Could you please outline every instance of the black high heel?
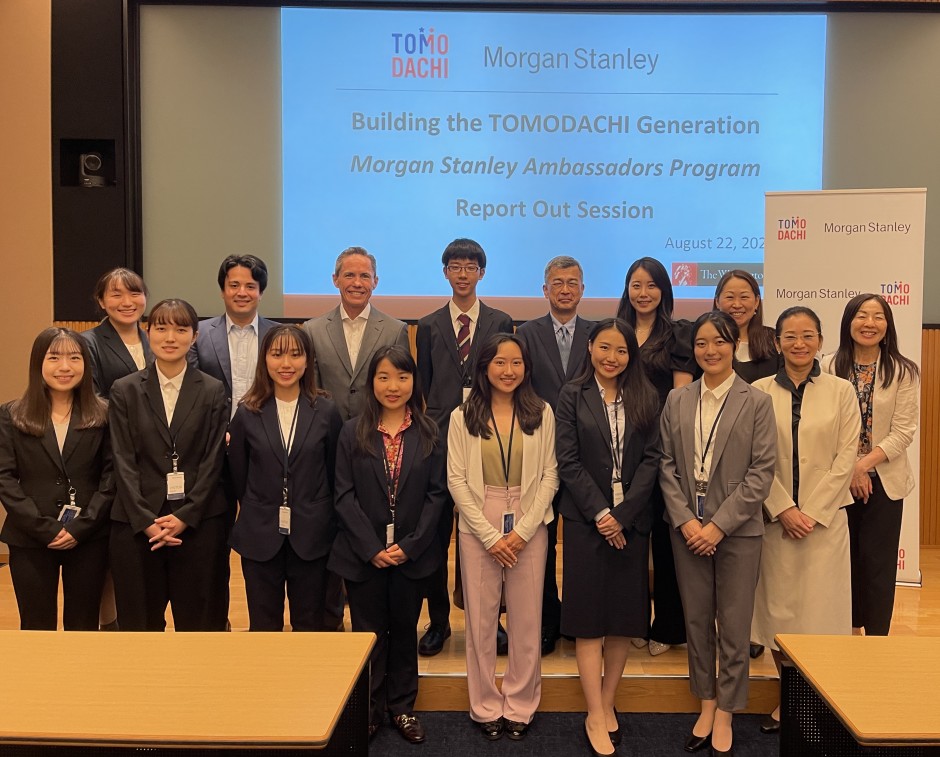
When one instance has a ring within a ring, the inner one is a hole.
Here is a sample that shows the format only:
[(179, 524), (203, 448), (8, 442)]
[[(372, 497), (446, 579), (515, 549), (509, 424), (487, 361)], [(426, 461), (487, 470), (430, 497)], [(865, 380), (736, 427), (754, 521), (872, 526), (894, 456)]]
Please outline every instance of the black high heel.
[(711, 733), (707, 734), (704, 736), (698, 736), (692, 733), (689, 737), (684, 746), (684, 750), (689, 753), (694, 753), (711, 746)]
[(607, 754), (599, 752), (595, 750), (591, 741), (586, 721), (584, 723), (583, 731), (589, 752), (592, 757), (612, 757), (612, 755), (616, 754), (616, 747), (613, 752)]
[[(613, 731), (609, 731), (608, 734), (612, 744), (615, 748), (619, 746), (621, 742), (622, 738), (622, 732), (618, 721), (618, 727)], [(618, 715), (616, 708), (613, 708), (613, 713), (616, 721)]]

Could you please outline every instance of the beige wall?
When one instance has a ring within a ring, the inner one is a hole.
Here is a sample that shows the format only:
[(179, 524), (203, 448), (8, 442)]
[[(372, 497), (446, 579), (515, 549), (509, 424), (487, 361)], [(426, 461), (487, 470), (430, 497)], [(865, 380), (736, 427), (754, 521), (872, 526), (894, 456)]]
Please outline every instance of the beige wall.
[(3, 105), (0, 120), (0, 143), (4, 148), (4, 167), (0, 181), (0, 289), (5, 327), (0, 330), (0, 355), (4, 356), (0, 373), (0, 401), (6, 401), (20, 394), (25, 386), (28, 352), (35, 334), (50, 324), (52, 317), (52, 238), (51, 221), (50, 4), (48, 0), (0, 0), (0, 101)]

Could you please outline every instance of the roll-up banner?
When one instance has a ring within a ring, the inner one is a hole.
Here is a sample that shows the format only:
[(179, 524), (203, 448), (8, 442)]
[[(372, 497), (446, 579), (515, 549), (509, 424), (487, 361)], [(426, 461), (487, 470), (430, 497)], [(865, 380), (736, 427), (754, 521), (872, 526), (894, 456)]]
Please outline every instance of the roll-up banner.
[[(765, 223), (764, 304), (766, 324), (773, 325), (781, 311), (796, 304), (813, 309), (821, 319), (824, 337), (822, 352), (827, 355), (838, 349), (840, 321), (847, 301), (858, 294), (869, 292), (883, 296), (893, 310), (901, 353), (921, 365), (926, 188), (911, 189), (839, 190), (767, 193)], [(898, 557), (898, 582), (920, 585), (919, 548), (919, 431), (908, 449), (916, 487), (904, 500), (903, 521)]]

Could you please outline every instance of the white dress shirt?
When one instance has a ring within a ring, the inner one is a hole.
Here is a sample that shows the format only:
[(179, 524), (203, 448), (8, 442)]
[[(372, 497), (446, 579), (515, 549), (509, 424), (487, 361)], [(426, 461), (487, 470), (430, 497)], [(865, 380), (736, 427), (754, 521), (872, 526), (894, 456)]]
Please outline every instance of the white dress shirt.
[(352, 369), (355, 370), (364, 333), (369, 316), (371, 312), (371, 304), (367, 304), (361, 313), (355, 318), (351, 318), (347, 313), (341, 303), (340, 308), (341, 318), (348, 352)]
[(237, 326), (226, 313), (225, 317), (232, 381), (232, 392), (231, 415), (233, 416), (240, 400), (253, 383), (258, 357), (258, 326), (259, 320), (257, 314), (251, 322), (244, 326)]
[(286, 440), (288, 453), (290, 452), (292, 444), (296, 431), (295, 415), (297, 408), (298, 400), (288, 401), (283, 401), (275, 398), (282, 443)]
[(707, 388), (704, 379), (702, 379), (698, 413), (697, 411), (694, 439), (695, 445), (694, 473), (696, 480), (707, 481), (711, 467), (717, 432), (716, 428), (704, 459), (702, 459), (703, 451), (708, 441), (709, 435), (716, 423), (718, 414), (728, 393), (734, 382), (736, 376), (733, 372), (728, 378), (713, 390)]
[(460, 315), (465, 314), (470, 318), (470, 322), (469, 326), (470, 332), (470, 340), (472, 345), (479, 317), (480, 307), (480, 302), (477, 298), (471, 307), (466, 311), (461, 311), (459, 307), (455, 304), (453, 300), (449, 300), (449, 310), (454, 330), (455, 340), (460, 332), (461, 325), (457, 319)]
[[(605, 390), (595, 377), (602, 402), (607, 416), (612, 453), (612, 479), (611, 483), (614, 508), (622, 503), (624, 496), (621, 480), (622, 446), (625, 434), (625, 416), (621, 399), (608, 404), (605, 400)], [(611, 508), (605, 508), (595, 515), (595, 522), (598, 522), (611, 512)]]
[(185, 363), (183, 369), (176, 377), (167, 378), (154, 363), (164, 402), (167, 425), (169, 426), (172, 422), (173, 416), (185, 374), (187, 369)]

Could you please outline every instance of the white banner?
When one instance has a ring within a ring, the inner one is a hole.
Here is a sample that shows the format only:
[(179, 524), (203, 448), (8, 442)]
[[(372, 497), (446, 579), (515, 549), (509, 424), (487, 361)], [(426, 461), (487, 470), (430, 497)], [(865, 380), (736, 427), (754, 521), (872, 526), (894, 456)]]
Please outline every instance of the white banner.
[[(812, 308), (821, 318), (824, 336), (823, 353), (833, 353), (838, 346), (840, 321), (847, 301), (858, 294), (869, 292), (883, 296), (893, 309), (901, 353), (921, 365), (926, 189), (886, 189), (878, 190), (841, 190), (766, 194), (765, 221), (764, 306), (766, 323), (772, 326), (780, 312), (794, 304)], [(919, 551), (919, 432), (908, 450), (915, 478), (915, 489), (905, 500), (898, 560), (898, 581), (920, 584)]]

